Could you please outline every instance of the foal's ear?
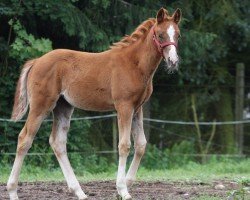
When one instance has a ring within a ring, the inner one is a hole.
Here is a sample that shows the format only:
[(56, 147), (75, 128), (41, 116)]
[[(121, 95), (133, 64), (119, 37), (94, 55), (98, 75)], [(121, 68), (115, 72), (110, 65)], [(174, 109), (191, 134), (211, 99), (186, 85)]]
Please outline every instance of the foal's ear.
[(157, 18), (157, 22), (158, 24), (164, 21), (164, 18), (166, 18), (168, 14), (168, 11), (163, 8), (162, 8), (158, 11), (157, 15), (156, 20)]
[(177, 8), (172, 17), (173, 17), (174, 22), (177, 24), (179, 23), (181, 19), (181, 14), (182, 16), (181, 11), (179, 8)]

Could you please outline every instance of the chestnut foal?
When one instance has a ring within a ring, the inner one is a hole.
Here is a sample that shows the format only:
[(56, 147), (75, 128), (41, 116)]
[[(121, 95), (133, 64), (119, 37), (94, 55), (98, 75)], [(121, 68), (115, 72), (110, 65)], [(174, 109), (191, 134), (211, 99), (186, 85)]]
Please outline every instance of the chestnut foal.
[[(157, 68), (162, 58), (166, 61), (169, 70), (174, 70), (178, 68), (177, 42), (180, 32), (178, 27), (181, 16), (181, 12), (178, 8), (173, 15), (169, 15), (166, 9), (161, 8), (158, 12), (156, 18), (151, 18), (143, 22), (131, 35), (124, 38), (119, 42), (114, 44), (109, 50), (99, 53), (88, 53), (62, 49), (52, 51), (39, 58), (27, 62), (23, 68), (17, 86), (12, 117), (14, 121), (20, 120), (26, 112), (29, 105), (29, 112), (26, 123), (19, 135), (16, 156), (12, 170), (7, 185), (8, 192), (11, 200), (18, 199), (17, 192), (18, 179), (24, 158), (31, 146), (34, 138), (42, 122), (51, 111), (53, 112), (53, 127), (49, 142), (58, 160), (70, 190), (80, 199), (86, 199), (87, 197), (81, 188), (78, 182), (68, 159), (66, 148), (67, 132), (70, 126), (70, 119), (75, 107), (86, 110), (95, 111), (107, 111), (116, 110), (118, 115), (119, 137), (119, 164), (116, 184), (119, 195), (124, 199), (132, 199), (127, 189), (135, 180), (140, 161), (144, 153), (147, 142), (143, 130), (143, 119), (142, 106), (144, 102), (148, 100), (151, 95), (153, 89), (152, 84), (152, 79)], [(134, 140), (135, 153), (130, 167), (127, 173), (125, 172), (127, 158), (131, 144), (131, 132)]]

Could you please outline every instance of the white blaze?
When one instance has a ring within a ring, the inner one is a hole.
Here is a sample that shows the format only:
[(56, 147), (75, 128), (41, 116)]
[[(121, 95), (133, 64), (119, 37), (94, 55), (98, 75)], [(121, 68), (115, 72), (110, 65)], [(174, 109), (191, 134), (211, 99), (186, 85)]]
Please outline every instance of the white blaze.
[[(176, 63), (178, 60), (178, 56), (176, 51), (176, 47), (173, 45), (168, 46), (170, 47), (169, 56), (170, 60), (174, 63)], [(175, 30), (173, 26), (174, 25), (169, 25), (171, 26), (167, 29), (167, 33), (170, 39), (170, 42), (175, 42), (174, 40)]]

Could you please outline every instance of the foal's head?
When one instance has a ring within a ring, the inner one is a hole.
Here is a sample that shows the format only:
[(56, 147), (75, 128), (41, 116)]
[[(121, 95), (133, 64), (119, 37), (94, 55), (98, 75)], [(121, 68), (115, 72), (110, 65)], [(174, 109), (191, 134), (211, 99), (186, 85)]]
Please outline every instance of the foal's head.
[(154, 27), (154, 41), (157, 46), (159, 51), (162, 55), (164, 59), (167, 64), (168, 70), (172, 71), (178, 69), (179, 58), (177, 52), (178, 38), (179, 40), (180, 35), (180, 31), (178, 26), (181, 18), (181, 13), (180, 9), (177, 9), (172, 16), (168, 14), (168, 11), (162, 8), (158, 11), (156, 19), (156, 23)]

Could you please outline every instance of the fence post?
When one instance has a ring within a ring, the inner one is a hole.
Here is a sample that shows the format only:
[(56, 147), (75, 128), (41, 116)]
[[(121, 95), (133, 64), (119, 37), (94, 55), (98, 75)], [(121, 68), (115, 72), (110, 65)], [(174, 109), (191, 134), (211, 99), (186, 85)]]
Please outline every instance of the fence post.
[[(244, 102), (244, 71), (245, 67), (243, 63), (237, 63), (236, 66), (236, 90), (235, 95), (236, 93), (235, 100), (235, 120), (238, 121), (243, 120)], [(244, 133), (243, 124), (236, 124), (235, 127), (235, 135), (236, 143), (238, 154), (242, 154), (243, 153), (243, 149)]]

